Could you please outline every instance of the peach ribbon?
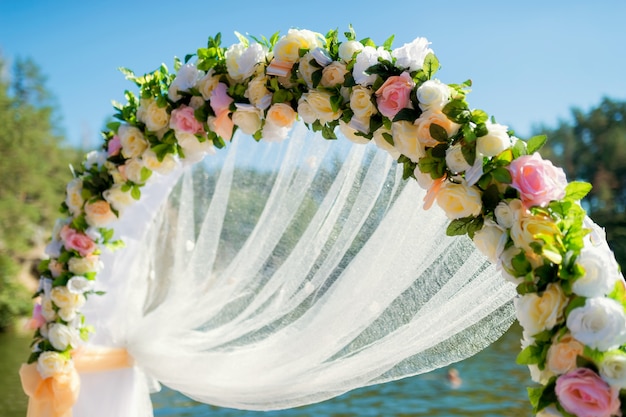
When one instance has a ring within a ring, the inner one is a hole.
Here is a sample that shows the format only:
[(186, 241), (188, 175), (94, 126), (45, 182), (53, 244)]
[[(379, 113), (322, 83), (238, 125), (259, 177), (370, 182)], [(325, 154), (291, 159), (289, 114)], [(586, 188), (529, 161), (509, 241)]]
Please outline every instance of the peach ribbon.
[(72, 408), (77, 400), (80, 387), (80, 381), (78, 373), (109, 371), (131, 367), (134, 362), (126, 350), (121, 348), (80, 348), (73, 353), (74, 365), (69, 370), (44, 379), (40, 374), (35, 363), (22, 365), (20, 369), (20, 375), (24, 392), (29, 396), (29, 400), (27, 417), (72, 417)]

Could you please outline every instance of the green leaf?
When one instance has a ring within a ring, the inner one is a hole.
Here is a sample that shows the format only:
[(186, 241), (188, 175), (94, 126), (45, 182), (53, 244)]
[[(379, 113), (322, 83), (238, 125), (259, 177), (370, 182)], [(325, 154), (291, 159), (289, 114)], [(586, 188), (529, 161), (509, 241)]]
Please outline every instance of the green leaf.
[(578, 181), (574, 181), (569, 183), (566, 187), (565, 192), (566, 192), (565, 199), (575, 201), (581, 200), (591, 191), (592, 187), (590, 183)]
[(432, 138), (438, 141), (439, 142), (447, 143), (448, 139), (448, 135), (447, 131), (443, 127), (438, 124), (434, 123), (431, 123), (429, 127), (429, 132)]
[(408, 108), (403, 108), (395, 115), (392, 121), (394, 122), (401, 121), (408, 121), (412, 123), (418, 118), (420, 114), (417, 110)]
[(528, 154), (532, 154), (540, 150), (546, 142), (547, 140), (547, 136), (545, 135), (537, 135), (539, 136), (535, 136), (528, 140), (527, 149)]
[(391, 134), (384, 132), (382, 135), (386, 142), (392, 146), (396, 145), (394, 143), (393, 137)]
[(586, 303), (587, 298), (578, 296), (576, 296), (570, 301), (565, 310), (565, 317), (568, 317), (572, 310), (577, 309), (575, 308), (583, 307)]
[(324, 72), (320, 69), (315, 71), (311, 74), (311, 77), (314, 90), (319, 85), (322, 79), (323, 73)]
[(517, 140), (513, 146), (512, 148), (513, 158), (515, 159), (521, 156), (526, 155), (528, 154), (527, 147), (525, 142), (521, 140)]
[(522, 350), (518, 355), (515, 362), (519, 365), (524, 365), (539, 364), (541, 360), (542, 348), (538, 346), (534, 345), (530, 345)]
[(476, 124), (484, 124), (488, 119), (488, 114), (482, 110), (478, 109), (476, 109), (471, 112), (471, 121), (475, 123)]
[(467, 234), (471, 231), (475, 231), (477, 230), (479, 222), (482, 227), (482, 218), (477, 218), (473, 216), (468, 216), (468, 217), (457, 219), (452, 220), (448, 226), (446, 232), (447, 236), (457, 236)]
[(141, 192), (139, 186), (135, 185), (133, 185), (131, 189), (131, 197), (136, 200), (139, 200), (141, 197)]
[(494, 169), (491, 173), (492, 173), (494, 179), (498, 182), (502, 184), (511, 184), (512, 182), (512, 178), (511, 174), (509, 170), (503, 167), (499, 167)]
[(469, 121), (471, 117), (471, 113), (467, 104), (464, 100), (460, 99), (455, 99), (447, 103), (441, 111), (448, 116), (448, 118), (454, 122), (459, 124), (463, 124)]
[(382, 46), (383, 46), (383, 48), (387, 50), (391, 50), (395, 35), (391, 35), (388, 39), (386, 39)]
[(432, 79), (435, 74), (440, 68), (440, 63), (436, 57), (433, 53), (429, 53), (424, 60), (423, 66), (424, 71), (428, 78), (428, 79)]
[(473, 166), (475, 162), (476, 158), (476, 146), (475, 142), (473, 143), (465, 144), (461, 149), (463, 155), (467, 163), (471, 166)]

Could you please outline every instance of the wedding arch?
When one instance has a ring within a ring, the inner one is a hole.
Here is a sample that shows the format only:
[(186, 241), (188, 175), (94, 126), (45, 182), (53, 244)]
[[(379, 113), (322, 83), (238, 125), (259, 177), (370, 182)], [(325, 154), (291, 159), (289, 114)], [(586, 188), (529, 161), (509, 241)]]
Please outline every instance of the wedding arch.
[(499, 337), (517, 316), (524, 331), (518, 364), (527, 365), (537, 385), (528, 389), (531, 406), (537, 415), (618, 416), (626, 408), (626, 286), (603, 232), (587, 217), (579, 202), (591, 188), (588, 183), (566, 181), (564, 171), (539, 155), (545, 136), (522, 140), (482, 110), (471, 108), (466, 99), (471, 83), (446, 84), (435, 78), (439, 63), (424, 37), (394, 49), (391, 38), (379, 47), (369, 38), (358, 41), (351, 27), (342, 42), (336, 29), (326, 35), (294, 28), (283, 36), (240, 38), (237, 44), (222, 48), (219, 34), (169, 72), (165, 65), (143, 77), (122, 69), (140, 93), (126, 92), (127, 104), (116, 104), (118, 121), (108, 124), (102, 149), (88, 153), (69, 185), (41, 270), (41, 282), (31, 323), (35, 331), (30, 358), (20, 371), (25, 392), (30, 396), (29, 416), (153, 415), (148, 392), (160, 382), (201, 401), (237, 408), (263, 410), (285, 408), (320, 401), (358, 387), (427, 372), (473, 355)]

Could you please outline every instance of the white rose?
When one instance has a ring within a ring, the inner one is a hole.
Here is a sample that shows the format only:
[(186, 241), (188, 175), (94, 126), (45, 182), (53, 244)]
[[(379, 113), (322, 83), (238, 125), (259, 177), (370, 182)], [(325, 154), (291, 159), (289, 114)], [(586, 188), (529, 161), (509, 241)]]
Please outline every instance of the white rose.
[(353, 40), (347, 41), (340, 44), (338, 50), (339, 55), (340, 59), (347, 63), (351, 61), (355, 53), (362, 51), (364, 47), (360, 42)]
[(320, 84), (324, 87), (331, 88), (344, 83), (345, 79), (345, 75), (347, 71), (345, 64), (338, 62), (332, 62), (322, 70), (322, 78)]
[(379, 58), (386, 60), (391, 61), (391, 54), (382, 47), (376, 49), (370, 46), (365, 46), (361, 52), (357, 55), (354, 67), (353, 68), (353, 76), (356, 83), (363, 86), (371, 86), (376, 80), (377, 75), (375, 74), (368, 75), (365, 71), (372, 66), (377, 64)]
[(339, 129), (342, 134), (349, 140), (354, 143), (359, 144), (366, 144), (370, 142), (370, 139), (356, 134), (358, 131), (347, 124), (340, 119), (339, 125)]
[(494, 156), (499, 154), (503, 151), (511, 146), (511, 140), (507, 133), (508, 127), (498, 124), (494, 124), (488, 121), (486, 125), (488, 133), (485, 135), (477, 138), (476, 151), (486, 156)]
[(383, 127), (381, 127), (375, 131), (373, 135), (373, 139), (376, 144), (379, 148), (384, 150), (388, 152), (394, 160), (398, 159), (401, 153), (391, 144), (385, 138), (386, 135), (390, 135), (393, 136), (391, 131)]
[(72, 293), (67, 287), (63, 286), (59, 286), (52, 288), (50, 293), (50, 297), (56, 306), (60, 308), (73, 309), (78, 309), (84, 305), (85, 301), (85, 297), (81, 294)]
[(50, 342), (55, 349), (59, 351), (63, 351), (70, 347), (77, 347), (80, 339), (76, 331), (68, 326), (58, 323), (52, 323), (48, 328), (48, 338)]
[(84, 165), (87, 170), (91, 169), (94, 165), (99, 169), (106, 163), (108, 156), (107, 151), (91, 151), (86, 154)]
[(305, 82), (309, 89), (313, 88), (313, 79), (312, 79), (314, 71), (320, 70), (320, 68), (312, 64), (311, 61), (314, 61), (313, 55), (309, 52), (304, 55), (299, 61), (299, 65), (298, 70), (302, 78)]
[(498, 224), (503, 227), (508, 229), (512, 227), (516, 219), (517, 213), (519, 213), (523, 208), (521, 200), (517, 199), (513, 199), (508, 203), (503, 201), (499, 202), (494, 211), (495, 217)]
[(183, 97), (178, 93), (181, 91), (188, 92), (193, 87), (194, 87), (202, 75), (192, 63), (188, 63), (181, 66), (168, 90), (168, 96), (171, 100), (176, 101), (180, 100)]
[(545, 330), (552, 329), (557, 323), (563, 319), (563, 312), (567, 299), (560, 286), (554, 283), (550, 283), (542, 294), (534, 293), (525, 294), (515, 299), (514, 301), (517, 317), (526, 334), (533, 336)]
[(159, 107), (155, 99), (141, 99), (140, 104), (137, 110), (137, 119), (146, 125), (147, 131), (156, 132), (168, 126), (170, 117), (167, 111), (167, 107)]
[(134, 158), (140, 156), (144, 150), (148, 148), (148, 143), (145, 139), (143, 133), (137, 128), (133, 126), (122, 124), (118, 130), (118, 137), (120, 138), (120, 142), (122, 146), (122, 155), (126, 158)]
[(69, 292), (75, 294), (82, 294), (89, 291), (94, 290), (95, 282), (86, 278), (82, 276), (74, 276), (68, 280), (67, 287)]
[(314, 90), (302, 95), (298, 103), (304, 102), (303, 101), (309, 104), (310, 108), (315, 116), (315, 119), (320, 121), (320, 123), (325, 124), (337, 119), (341, 116), (341, 110), (339, 109), (336, 111), (332, 109), (331, 100), (331, 95), (325, 92)]
[(471, 167), (467, 162), (462, 152), (462, 147), (460, 144), (456, 144), (447, 148), (445, 158), (447, 167), (454, 173), (461, 173), (471, 168)]
[(377, 109), (372, 101), (372, 91), (366, 87), (358, 86), (354, 86), (350, 95), (350, 108), (354, 111), (354, 116), (360, 120), (367, 121), (368, 125), (368, 131), (362, 133), (368, 133), (369, 129), (369, 119), (372, 115), (377, 113)]
[(69, 362), (67, 358), (57, 352), (49, 351), (45, 351), (40, 354), (38, 358), (37, 365), (37, 369), (43, 379), (50, 377), (63, 373), (67, 372), (69, 366)]
[(53, 321), (56, 319), (56, 312), (52, 303), (52, 300), (48, 297), (43, 297), (41, 302), (42, 310), (41, 308), (42, 315), (48, 322)]
[(142, 155), (142, 159), (144, 166), (148, 168), (149, 170), (157, 172), (162, 175), (166, 175), (173, 171), (178, 165), (178, 161), (175, 155), (169, 153), (165, 154), (162, 161), (159, 160), (155, 152), (148, 148)]
[(215, 149), (212, 141), (206, 140), (200, 142), (196, 136), (190, 133), (180, 132), (176, 132), (176, 137), (180, 146), (181, 146), (185, 155), (184, 160), (187, 163), (195, 163), (200, 161), (208, 154), (215, 154)]
[(325, 37), (321, 34), (307, 30), (290, 29), (286, 35), (279, 39), (274, 48), (274, 56), (277, 60), (288, 63), (295, 63), (299, 58), (299, 51), (302, 49), (311, 50), (319, 47), (323, 47), (325, 43)]
[(626, 319), (623, 306), (618, 302), (612, 299), (604, 297), (596, 297), (594, 298), (588, 298), (584, 306), (573, 309), (570, 313), (567, 319), (567, 326), (574, 337), (589, 347), (603, 351), (615, 349), (626, 343)]
[(300, 117), (305, 123), (310, 124), (314, 123), (317, 119), (317, 114), (309, 103), (301, 97), (301, 98), (298, 102), (297, 112)]
[(488, 220), (480, 231), (475, 232), (473, 240), (478, 250), (488, 258), (492, 263), (497, 264), (500, 255), (503, 251), (506, 243), (508, 239), (508, 235), (504, 232), (505, 231), (493, 222), (488, 222)]
[(425, 58), (428, 54), (433, 52), (431, 48), (429, 48), (430, 42), (425, 38), (417, 38), (410, 43), (404, 44), (403, 46), (393, 50), (392, 54), (390, 55), (397, 59), (396, 65), (401, 68), (407, 68), (411, 71), (416, 71), (422, 68)]
[(269, 142), (278, 142), (282, 141), (286, 139), (290, 131), (290, 127), (286, 127), (280, 126), (276, 124), (271, 121), (267, 120), (262, 129), (262, 137), (264, 141)]
[(431, 187), (434, 183), (434, 181), (431, 176), (430, 173), (422, 173), (418, 165), (414, 171), (414, 175), (416, 179), (418, 184), (422, 189), (427, 190), (431, 188)]
[(123, 172), (127, 179), (131, 181), (136, 184), (144, 184), (145, 180), (142, 177), (142, 171), (144, 167), (143, 161), (138, 158), (131, 158), (133, 159), (128, 159), (125, 163), (123, 167)]
[(75, 215), (81, 212), (84, 202), (82, 195), (83, 186), (83, 182), (81, 178), (74, 178), (67, 184), (66, 189), (66, 197), (65, 202), (70, 212)]
[(608, 352), (603, 356), (602, 361), (599, 366), (599, 372), (603, 379), (608, 382), (612, 386), (621, 389), (626, 389), (626, 354), (619, 350)]
[(76, 319), (77, 315), (77, 311), (73, 309), (59, 309), (57, 313), (60, 318), (64, 321), (69, 323)]
[(210, 100), (213, 91), (219, 82), (219, 77), (215, 76), (213, 69), (210, 69), (207, 73), (198, 80), (195, 86), (201, 94), (203, 99), (206, 101)]
[(121, 213), (124, 209), (135, 202), (134, 198), (131, 195), (130, 191), (122, 191), (123, 184), (115, 184), (109, 190), (104, 191), (103, 196), (112, 207), (116, 210)]
[(482, 209), (482, 201), (479, 189), (474, 186), (469, 186), (464, 182), (459, 184), (448, 181), (441, 188), (436, 197), (437, 204), (442, 208), (449, 219), (457, 219), (472, 216), (476, 216), (480, 214)]
[(272, 95), (267, 88), (267, 84), (268, 80), (266, 76), (259, 75), (253, 78), (248, 84), (247, 90), (243, 95), (250, 100), (251, 104), (255, 105), (258, 109), (264, 110), (270, 106), (271, 102)]
[(428, 80), (419, 87), (416, 92), (419, 103), (419, 107), (423, 110), (441, 110), (450, 100), (450, 89), (447, 85), (436, 79), (432, 80)]
[(247, 46), (242, 43), (241, 43), (230, 46), (226, 51), (225, 56), (228, 74), (236, 81), (239, 82), (255, 74), (256, 66), (264, 61), (268, 51), (266, 47), (258, 43), (253, 43)]
[(262, 124), (260, 113), (259, 109), (258, 109), (253, 106), (249, 106), (237, 105), (237, 110), (233, 113), (232, 118), (233, 123), (241, 129), (245, 133), (249, 135), (253, 135), (255, 133), (261, 128)]
[(74, 274), (81, 275), (92, 272), (98, 272), (101, 268), (101, 263), (98, 255), (91, 254), (85, 257), (72, 257), (68, 262), (68, 270)]
[(417, 138), (417, 126), (410, 122), (406, 121), (392, 122), (392, 132), (395, 148), (401, 153), (409, 158), (414, 162), (418, 162), (420, 158), (425, 156), (425, 150)]
[(574, 282), (572, 288), (574, 293), (588, 298), (595, 297), (600, 297), (605, 295), (612, 291), (616, 283), (621, 277), (619, 271), (619, 267), (613, 256), (609, 248), (586, 246), (581, 251), (580, 255), (577, 259), (577, 263), (584, 268), (585, 274)]

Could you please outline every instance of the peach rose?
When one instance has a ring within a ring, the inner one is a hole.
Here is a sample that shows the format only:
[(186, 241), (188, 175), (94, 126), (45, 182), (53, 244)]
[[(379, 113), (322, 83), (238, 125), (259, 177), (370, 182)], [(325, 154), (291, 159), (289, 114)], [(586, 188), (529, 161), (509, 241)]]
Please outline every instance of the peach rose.
[(448, 137), (455, 135), (458, 131), (460, 126), (447, 118), (447, 116), (439, 111), (428, 110), (422, 113), (415, 123), (418, 127), (418, 138), (425, 147), (435, 147), (439, 142), (433, 138), (430, 133), (430, 127), (432, 124), (436, 124), (443, 128), (447, 133)]
[(344, 83), (347, 70), (345, 64), (335, 61), (325, 67), (322, 71), (322, 78), (320, 84), (324, 87), (331, 88)]
[(270, 107), (266, 115), (266, 120), (272, 124), (278, 127), (291, 127), (296, 119), (296, 113), (289, 104), (281, 103), (276, 103)]
[(583, 355), (584, 346), (569, 334), (567, 334), (559, 340), (554, 342), (550, 347), (548, 351), (546, 364), (548, 369), (555, 374), (559, 375), (570, 371), (576, 368), (576, 363), (577, 357)]
[(93, 227), (103, 227), (118, 219), (112, 210), (108, 202), (104, 200), (97, 200), (97, 201), (85, 204), (85, 212), (86, 220), (89, 225)]

